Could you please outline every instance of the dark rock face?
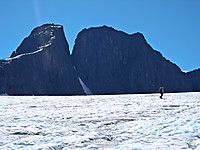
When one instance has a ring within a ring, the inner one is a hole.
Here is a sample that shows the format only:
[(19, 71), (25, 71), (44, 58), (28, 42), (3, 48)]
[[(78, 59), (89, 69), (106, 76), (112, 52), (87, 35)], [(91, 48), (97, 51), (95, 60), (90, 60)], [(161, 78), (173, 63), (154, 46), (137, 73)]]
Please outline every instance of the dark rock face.
[(104, 26), (95, 28), (85, 29), (81, 32), (79, 34), (76, 40), (72, 56), (74, 64), (79, 75), (83, 81), (94, 94), (103, 94), (136, 93), (143, 93), (158, 92), (159, 87), (161, 86), (165, 87), (165, 91), (168, 92), (187, 91), (192, 89), (189, 84), (185, 82), (185, 74), (181, 71), (179, 67), (167, 60), (157, 51), (153, 50), (144, 38), (142, 34), (138, 33), (131, 35), (129, 35), (123, 32), (117, 31), (109, 27)]
[(77, 75), (73, 66), (69, 52), (68, 44), (65, 38), (63, 31), (63, 27), (59, 25), (50, 24), (46, 24), (33, 30), (31, 34), (27, 37), (17, 49), (16, 51), (12, 53), (11, 57), (6, 59), (0, 60), (0, 93), (6, 93), (12, 95), (67, 95), (84, 94), (83, 90), (78, 80)]
[(189, 72), (185, 75), (187, 75), (187, 79), (191, 86), (191, 91), (200, 91), (200, 67), (199, 69)]
[(200, 91), (200, 69), (187, 73), (181, 72), (180, 68), (163, 57), (159, 52), (152, 49), (141, 33), (137, 33), (130, 35), (106, 26), (94, 28), (85, 29), (78, 34), (74, 47), (72, 57), (69, 53), (69, 47), (64, 35), (63, 26), (51, 24), (46, 24), (34, 29), (31, 33), (13, 53), (9, 58), (0, 60), (0, 94), (6, 93), (10, 95), (81, 95), (86, 93), (89, 94), (108, 94), (143, 93), (147, 93), (158, 92), (160, 86), (164, 87), (166, 92)]

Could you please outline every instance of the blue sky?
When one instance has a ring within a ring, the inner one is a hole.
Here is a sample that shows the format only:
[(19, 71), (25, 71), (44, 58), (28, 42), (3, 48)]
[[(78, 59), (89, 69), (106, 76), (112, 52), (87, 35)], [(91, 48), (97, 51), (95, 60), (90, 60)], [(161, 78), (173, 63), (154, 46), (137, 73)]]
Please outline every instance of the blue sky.
[(200, 52), (200, 0), (0, 0), (0, 24), (1, 22), (0, 31), (0, 58), (5, 58), (10, 56), (12, 52), (19, 46), (24, 38), (28, 36), (35, 27), (47, 23), (52, 23), (64, 25), (65, 34), (71, 49), (73, 48), (75, 38), (80, 31), (84, 28), (106, 25), (130, 34), (137, 32), (143, 33), (148, 43), (156, 50), (160, 51), (166, 58), (175, 63), (184, 71), (189, 71), (200, 68), (200, 58), (199, 60)]

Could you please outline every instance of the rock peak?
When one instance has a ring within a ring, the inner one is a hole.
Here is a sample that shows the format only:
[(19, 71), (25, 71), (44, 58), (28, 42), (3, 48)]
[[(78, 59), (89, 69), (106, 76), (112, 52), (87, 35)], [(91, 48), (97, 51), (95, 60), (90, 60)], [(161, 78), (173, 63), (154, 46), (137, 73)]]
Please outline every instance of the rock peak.
[(52, 23), (53, 24), (45, 24), (35, 28), (34, 30), (33, 28), (33, 32), (32, 30), (31, 34), (43, 32), (50, 30), (53, 31), (57, 29), (63, 29), (63, 26), (61, 25), (56, 25)]
[(129, 34), (123, 31), (115, 29), (115, 28), (107, 26), (108, 25), (102, 25), (104, 26), (95, 27), (85, 28), (80, 32), (79, 33), (77, 37), (77, 38), (82, 35), (86, 35), (86, 34), (91, 36), (91, 35), (95, 36), (99, 36), (103, 38), (106, 36), (112, 36), (125, 37), (130, 38), (130, 37), (135, 39), (136, 40), (140, 41), (144, 41), (146, 44), (147, 42), (144, 36), (141, 32), (137, 32), (133, 34)]
[(0, 60), (0, 93), (7, 93), (10, 95), (66, 95), (85, 94), (78, 79), (78, 77), (74, 69), (69, 52), (69, 47), (67, 42), (63, 31), (62, 26), (58, 25), (50, 24), (46, 24), (39, 27), (35, 28), (27, 38), (26, 38), (12, 55), (11, 58)]
[(41, 26), (35, 28), (27, 38), (25, 38), (21, 44), (17, 49), (17, 50), (12, 53), (11, 58), (23, 54), (27, 53), (31, 53), (35, 51), (38, 51), (42, 47), (46, 47), (52, 44), (53, 41), (58, 37), (64, 37), (65, 39), (64, 35), (63, 26), (59, 25), (51, 24), (45, 24)]
[(145, 39), (144, 35), (140, 32), (137, 32), (131, 35), (134, 36), (141, 37)]

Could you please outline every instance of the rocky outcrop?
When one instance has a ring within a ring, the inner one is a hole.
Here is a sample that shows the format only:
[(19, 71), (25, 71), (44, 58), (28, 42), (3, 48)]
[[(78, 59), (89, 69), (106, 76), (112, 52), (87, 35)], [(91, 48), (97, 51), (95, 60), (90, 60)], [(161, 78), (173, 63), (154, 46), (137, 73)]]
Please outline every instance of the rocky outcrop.
[(44, 25), (34, 29), (31, 33), (22, 43), (17, 49), (16, 51), (12, 53), (11, 57), (6, 59), (0, 60), (0, 93), (6, 93), (10, 95), (71, 95), (84, 94), (83, 90), (79, 82), (78, 77), (73, 66), (69, 52), (69, 48), (63, 32), (63, 27), (59, 25), (49, 24)]
[(146, 93), (157, 92), (160, 86), (165, 87), (165, 92), (171, 92), (186, 91), (191, 90), (190, 86), (185, 80), (185, 74), (181, 71), (179, 67), (167, 60), (157, 51), (153, 50), (149, 44), (146, 41), (143, 35), (140, 33), (129, 35), (123, 32), (114, 30), (115, 29), (105, 26), (101, 27), (86, 29), (79, 33), (76, 40), (72, 56), (74, 64), (79, 75), (83, 81), (91, 91), (94, 94), (103, 94), (136, 93)]
[(199, 69), (186, 73), (187, 78), (187, 82), (189, 82), (191, 86), (191, 91), (200, 91), (200, 67)]

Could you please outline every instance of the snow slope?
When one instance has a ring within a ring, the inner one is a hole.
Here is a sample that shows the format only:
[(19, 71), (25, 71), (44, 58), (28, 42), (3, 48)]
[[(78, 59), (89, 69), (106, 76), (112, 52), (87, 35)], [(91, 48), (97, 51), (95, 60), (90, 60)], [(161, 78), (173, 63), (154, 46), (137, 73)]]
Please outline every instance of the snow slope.
[(79, 76), (79, 81), (86, 95), (92, 95), (92, 93), (90, 89), (86, 86), (80, 77)]
[(102, 96), (88, 96), (58, 97), (38, 97), (34, 96), (26, 97), (22, 97), (0, 96), (0, 150), (15, 149), (65, 149), (107, 149), (111, 150), (122, 149), (164, 149), (168, 150), (173, 149), (200, 149), (200, 93), (170, 93), (164, 95), (164, 99), (159, 99), (159, 94), (116, 95)]

